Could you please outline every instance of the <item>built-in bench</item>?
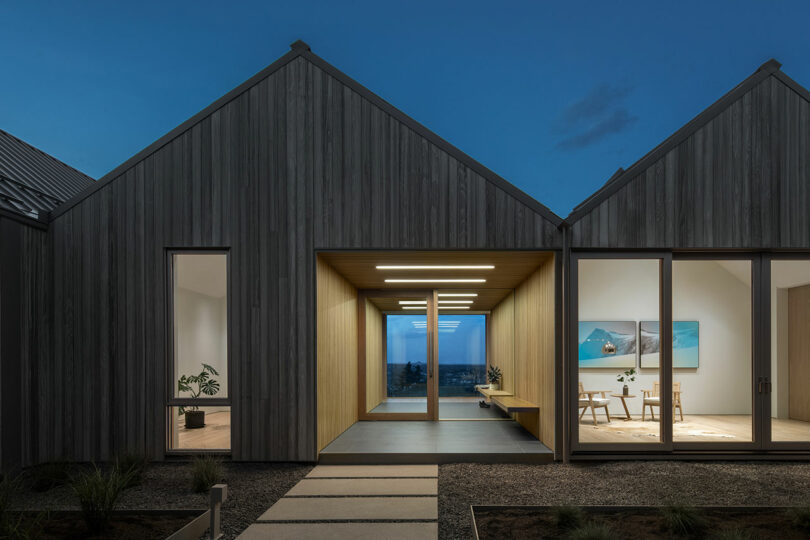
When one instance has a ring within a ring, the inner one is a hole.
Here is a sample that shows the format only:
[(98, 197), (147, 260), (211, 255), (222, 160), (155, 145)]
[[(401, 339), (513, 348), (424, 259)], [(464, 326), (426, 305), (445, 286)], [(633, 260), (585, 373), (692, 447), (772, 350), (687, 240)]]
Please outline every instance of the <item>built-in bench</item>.
[(502, 390), (493, 390), (476, 386), (476, 390), (485, 397), (487, 402), (493, 403), (503, 410), (508, 413), (524, 412), (525, 413), (539, 413), (539, 407), (535, 404), (519, 398), (514, 397), (513, 393)]

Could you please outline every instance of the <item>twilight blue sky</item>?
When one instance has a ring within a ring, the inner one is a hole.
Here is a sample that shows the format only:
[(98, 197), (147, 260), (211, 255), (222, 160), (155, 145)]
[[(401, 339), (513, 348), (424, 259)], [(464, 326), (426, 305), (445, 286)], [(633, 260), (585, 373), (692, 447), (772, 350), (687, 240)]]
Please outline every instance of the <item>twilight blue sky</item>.
[(0, 70), (0, 127), (98, 178), (286, 52), (290, 43), (299, 38), (309, 43), (314, 52), (563, 216), (607, 180), (619, 166), (627, 167), (773, 56), (783, 64), (783, 70), (804, 86), (810, 86), (809, 33), (810, 1), (555, 2), (427, 1), (288, 2), (111, 2), (107, 1), (15, 2), (0, 0)]

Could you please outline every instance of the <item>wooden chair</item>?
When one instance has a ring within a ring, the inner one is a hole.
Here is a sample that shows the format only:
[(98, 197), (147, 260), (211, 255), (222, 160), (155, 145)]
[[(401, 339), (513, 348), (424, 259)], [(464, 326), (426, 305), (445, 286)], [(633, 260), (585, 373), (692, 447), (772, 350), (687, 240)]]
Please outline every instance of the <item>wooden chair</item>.
[[(651, 418), (655, 420), (653, 407), (660, 407), (660, 385), (657, 381), (653, 383), (653, 390), (642, 390), (643, 394), (643, 403), (642, 422), (645, 418), (646, 409), (649, 405), (651, 413)], [(673, 382), (673, 423), (675, 420), (675, 414), (677, 409), (680, 414), (680, 420), (684, 422), (681, 399), (681, 382)]]
[[(578, 419), (580, 419), (580, 421), (589, 407), (591, 409), (593, 417), (593, 422), (595, 426), (598, 424), (595, 409), (598, 408), (605, 408), (608, 423), (610, 423), (610, 419), (608, 405), (610, 401), (606, 396), (606, 391), (585, 391), (582, 383), (579, 381), (579, 400), (578, 398), (579, 407), (583, 409)], [(594, 397), (595, 394), (601, 394), (601, 397)], [(583, 396), (588, 396), (584, 398)]]

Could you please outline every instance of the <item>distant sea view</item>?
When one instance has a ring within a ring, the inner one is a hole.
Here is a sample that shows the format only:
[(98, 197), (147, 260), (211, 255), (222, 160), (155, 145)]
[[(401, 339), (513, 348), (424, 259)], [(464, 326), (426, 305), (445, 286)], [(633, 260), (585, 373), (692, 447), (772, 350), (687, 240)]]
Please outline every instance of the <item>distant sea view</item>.
[[(486, 380), (485, 365), (477, 364), (453, 364), (443, 365), (439, 364), (439, 397), (472, 397), (476, 395), (474, 388), (475, 384), (485, 384)], [(427, 367), (425, 363), (387, 364), (387, 389), (389, 397), (426, 397)]]

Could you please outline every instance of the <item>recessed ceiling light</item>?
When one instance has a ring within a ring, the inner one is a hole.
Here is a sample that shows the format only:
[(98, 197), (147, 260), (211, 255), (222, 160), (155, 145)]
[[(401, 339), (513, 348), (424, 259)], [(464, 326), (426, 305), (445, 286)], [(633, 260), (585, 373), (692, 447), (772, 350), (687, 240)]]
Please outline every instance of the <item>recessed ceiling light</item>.
[(487, 281), (484, 279), (438, 279), (385, 279), (385, 283), (483, 283)]
[(441, 304), (471, 304), (474, 302), (471, 300), (439, 300), (438, 303)]
[(456, 310), (463, 309), (467, 310), (470, 309), (470, 306), (438, 306), (439, 309), (451, 309)]
[(439, 293), (438, 296), (441, 297), (476, 297), (479, 295), (476, 293)]
[(418, 304), (425, 305), (427, 302), (427, 300), (400, 300), (399, 303), (400, 305), (413, 304)]
[(486, 270), (495, 269), (494, 265), (378, 265), (375, 267), (379, 270)]
[(401, 310), (402, 309), (409, 310), (420, 310), (424, 311), (426, 310), (426, 306), (402, 306)]

